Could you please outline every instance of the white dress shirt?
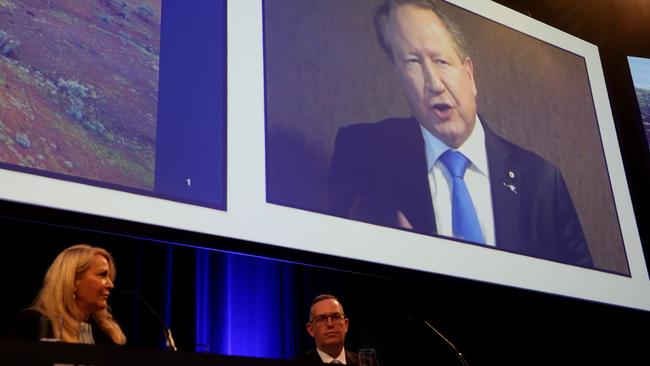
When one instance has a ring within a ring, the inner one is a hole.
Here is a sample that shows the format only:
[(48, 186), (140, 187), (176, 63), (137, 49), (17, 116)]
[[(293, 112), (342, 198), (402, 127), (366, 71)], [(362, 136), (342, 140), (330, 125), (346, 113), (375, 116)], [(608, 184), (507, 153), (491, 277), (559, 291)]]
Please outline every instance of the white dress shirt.
[(92, 332), (92, 328), (91, 324), (84, 322), (80, 322), (80, 324), (79, 343), (84, 344), (95, 344)]
[[(327, 364), (331, 363), (334, 359), (334, 358), (317, 348), (316, 349), (318, 354), (323, 362)], [(347, 364), (345, 354), (345, 349), (343, 348), (341, 352), (336, 359), (342, 364)]]
[[(475, 208), (484, 240), (487, 245), (495, 246), (494, 221), (485, 138), (485, 132), (477, 115), (476, 124), (468, 139), (456, 150), (462, 153), (470, 162), (465, 174), (464, 179)], [(453, 237), (452, 224), (452, 178), (448, 170), (438, 158), (447, 150), (452, 149), (420, 125), (425, 144), (425, 148), (428, 170), (428, 177), (438, 234)]]

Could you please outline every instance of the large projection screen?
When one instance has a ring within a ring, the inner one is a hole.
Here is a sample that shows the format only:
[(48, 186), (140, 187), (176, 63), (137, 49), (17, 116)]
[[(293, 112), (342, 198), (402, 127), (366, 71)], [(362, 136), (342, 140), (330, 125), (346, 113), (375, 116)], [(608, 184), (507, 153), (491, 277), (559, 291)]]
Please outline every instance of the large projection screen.
[(225, 118), (225, 4), (220, 2), (195, 2), (191, 4), (157, 0), (111, 2), (45, 2), (37, 0), (20, 0), (0, 3), (0, 68), (2, 88), (0, 92), (0, 167), (37, 175), (221, 209), (225, 209)]
[(650, 58), (628, 56), (628, 62), (634, 86), (641, 119), (645, 133), (649, 149), (650, 147)]
[[(463, 27), (473, 54), (479, 109), (497, 133), (552, 162), (562, 172), (582, 226), (594, 261), (593, 267), (573, 265), (492, 247), (488, 248), (442, 236), (427, 235), (332, 215), (327, 208), (326, 184), (335, 135), (339, 126), (408, 115), (407, 104), (375, 39), (371, 16), (379, 1), (268, 1), (246, 0), (227, 3), (227, 142), (226, 171), (227, 198), (218, 207), (96, 185), (13, 169), (1, 169), (2, 199), (216, 235), (381, 264), (642, 309), (650, 310), (650, 286), (618, 146), (597, 47), (492, 2), (450, 1), (442, 6)], [(193, 43), (226, 46), (220, 39), (194, 32)], [(169, 113), (171, 120), (189, 130), (195, 129), (183, 113)], [(208, 74), (215, 71), (208, 64), (188, 65)], [(165, 54), (164, 32), (161, 43), (161, 86)], [(219, 135), (198, 130), (199, 142)], [(183, 35), (181, 23), (169, 32)], [(202, 162), (203, 153), (192, 155), (196, 164)], [(174, 72), (180, 80), (187, 69)], [(212, 110), (216, 121), (223, 110)], [(164, 1), (162, 29), (166, 28)], [(175, 54), (171, 45), (167, 57)], [(192, 90), (191, 82), (182, 90)], [(212, 106), (210, 99), (200, 103)]]

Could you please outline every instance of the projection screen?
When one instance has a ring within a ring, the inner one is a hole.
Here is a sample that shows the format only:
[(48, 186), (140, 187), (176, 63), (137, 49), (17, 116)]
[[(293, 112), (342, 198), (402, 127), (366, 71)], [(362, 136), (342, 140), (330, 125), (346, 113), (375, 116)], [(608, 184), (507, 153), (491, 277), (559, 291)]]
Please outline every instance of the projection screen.
[[(597, 47), (494, 3), (456, 0), (442, 3), (440, 7), (462, 30), (472, 62), (478, 115), (488, 134), (493, 133), (535, 156), (534, 161), (553, 168), (554, 176), (578, 222), (591, 258), (590, 264), (546, 256), (542, 239), (535, 253), (520, 249), (518, 239), (500, 240), (504, 221), (494, 209), (494, 241), (486, 245), (408, 226), (376, 221), (331, 209), (332, 162), (337, 133), (342, 127), (391, 119), (416, 121), (392, 63), (378, 44), (372, 18), (379, 1), (245, 1), (221, 2), (124, 2), (124, 8), (45, 9), (45, 2), (22, 1), (34, 15), (8, 11), (0, 14), (13, 19), (15, 28), (4, 29), (3, 44), (0, 110), (2, 199), (294, 249), (630, 307), (650, 310), (650, 285), (617, 141)], [(490, 181), (518, 200), (535, 184), (513, 170)], [(39, 50), (46, 39), (21, 37), (27, 30), (38, 36), (45, 21), (56, 25), (69, 52)], [(113, 47), (99, 49), (85, 36), (90, 30), (110, 41)], [(513, 216), (515, 229), (532, 216), (525, 205)], [(400, 146), (414, 145), (399, 133), (394, 135)], [(492, 208), (501, 205), (492, 194)], [(39, 62), (44, 57), (58, 62)], [(54, 13), (67, 15), (47, 18)]]

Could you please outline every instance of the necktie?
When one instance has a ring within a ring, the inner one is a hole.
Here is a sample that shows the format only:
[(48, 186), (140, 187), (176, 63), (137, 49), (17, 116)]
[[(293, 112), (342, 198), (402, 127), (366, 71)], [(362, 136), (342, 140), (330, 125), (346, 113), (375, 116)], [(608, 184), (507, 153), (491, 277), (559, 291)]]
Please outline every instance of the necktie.
[(341, 364), (341, 362), (339, 360), (335, 359), (334, 359), (329, 363), (332, 364)]
[(439, 158), (449, 171), (453, 178), (452, 197), (452, 227), (454, 237), (480, 243), (484, 243), (484, 239), (482, 234), (475, 209), (468, 190), (463, 178), (466, 170), (470, 163), (468, 159), (461, 153), (453, 150), (447, 150)]

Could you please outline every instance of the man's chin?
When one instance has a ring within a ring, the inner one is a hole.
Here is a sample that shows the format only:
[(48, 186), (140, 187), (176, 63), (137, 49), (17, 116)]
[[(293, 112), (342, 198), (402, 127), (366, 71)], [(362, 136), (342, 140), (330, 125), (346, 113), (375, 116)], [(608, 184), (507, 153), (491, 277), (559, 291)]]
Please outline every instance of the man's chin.
[(457, 148), (465, 142), (471, 133), (471, 131), (463, 121), (453, 120), (449, 120), (449, 121), (430, 123), (429, 127), (424, 126), (431, 134), (447, 145), (453, 148)]
[(328, 338), (327, 336), (323, 343), (329, 346), (336, 345), (342, 343), (342, 339), (337, 335), (329, 337)]

